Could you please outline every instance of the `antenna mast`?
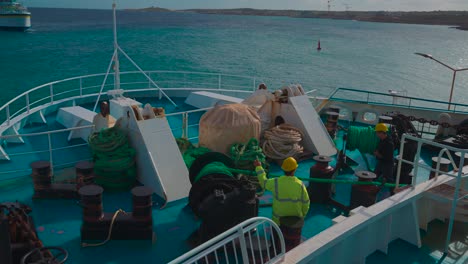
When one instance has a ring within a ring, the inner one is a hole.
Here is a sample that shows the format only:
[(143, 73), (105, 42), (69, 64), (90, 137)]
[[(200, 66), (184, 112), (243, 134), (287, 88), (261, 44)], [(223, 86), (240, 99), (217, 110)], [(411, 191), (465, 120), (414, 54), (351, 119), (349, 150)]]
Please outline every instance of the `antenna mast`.
[(113, 63), (114, 77), (114, 95), (122, 95), (123, 91), (119, 89), (121, 84), (120, 81), (120, 67), (118, 55), (120, 51), (124, 56), (126, 58), (145, 76), (148, 80), (170, 103), (176, 107), (178, 107), (176, 103), (152, 80), (150, 76), (137, 65), (122, 49), (118, 44), (117, 37), (117, 27), (116, 8), (116, 4), (114, 0), (112, 7), (113, 11), (113, 24), (114, 46), (114, 52), (109, 64), (107, 72), (104, 79), (98, 96), (93, 111), (96, 111), (102, 93), (103, 93), (108, 76), (110, 73)]
[(350, 5), (346, 3), (342, 4), (345, 6), (345, 9), (347, 13), (348, 13), (350, 9)]
[(119, 47), (117, 37), (117, 30), (116, 9), (116, 4), (114, 0), (112, 7), (113, 7), (113, 25), (114, 45), (114, 68), (113, 68), (115, 73), (114, 76), (114, 89), (119, 91), (120, 87), (120, 66), (118, 52)]

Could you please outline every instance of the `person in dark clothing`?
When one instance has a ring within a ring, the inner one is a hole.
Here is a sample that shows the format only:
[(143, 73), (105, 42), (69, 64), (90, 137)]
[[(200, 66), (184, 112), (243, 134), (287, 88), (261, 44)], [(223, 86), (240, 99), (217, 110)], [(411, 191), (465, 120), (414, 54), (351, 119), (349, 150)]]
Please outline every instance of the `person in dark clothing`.
[(393, 142), (386, 132), (388, 132), (388, 128), (384, 123), (380, 123), (375, 126), (375, 131), (380, 141), (377, 148), (374, 152), (377, 160), (377, 164), (375, 170), (376, 175), (380, 178), (382, 176), (384, 181), (394, 181), (393, 176), (394, 159), (393, 154), (394, 150), (394, 146)]

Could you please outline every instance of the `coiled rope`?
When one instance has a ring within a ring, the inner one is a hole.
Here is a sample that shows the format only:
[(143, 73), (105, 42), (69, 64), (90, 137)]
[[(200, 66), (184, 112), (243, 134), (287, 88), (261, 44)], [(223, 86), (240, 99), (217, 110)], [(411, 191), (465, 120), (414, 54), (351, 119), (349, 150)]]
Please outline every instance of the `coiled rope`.
[(127, 190), (134, 184), (136, 177), (135, 150), (131, 148), (126, 134), (122, 131), (115, 127), (109, 129), (105, 129), (93, 134), (89, 138), (89, 145), (92, 151), (94, 163), (94, 169), (96, 176), (96, 183), (109, 190)]
[(264, 134), (263, 151), (268, 158), (276, 160), (283, 160), (289, 157), (293, 157), (298, 158), (304, 152), (304, 148), (300, 144), (303, 138), (303, 133), (299, 129), (287, 124), (281, 124), (270, 129), (266, 130)]

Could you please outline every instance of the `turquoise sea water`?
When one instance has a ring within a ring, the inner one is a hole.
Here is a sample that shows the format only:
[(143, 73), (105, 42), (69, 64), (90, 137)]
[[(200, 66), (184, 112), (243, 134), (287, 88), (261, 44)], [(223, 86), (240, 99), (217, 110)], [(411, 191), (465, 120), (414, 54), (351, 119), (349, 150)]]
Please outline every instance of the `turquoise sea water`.
[[(308, 89), (319, 88), (322, 95), (328, 95), (335, 87), (348, 87), (385, 92), (390, 89), (407, 90), (409, 95), (447, 101), (452, 76), (450, 71), (431, 61), (412, 54), (416, 52), (430, 53), (450, 64), (459, 67), (468, 67), (468, 32), (456, 30), (446, 26), (437, 26), (393, 24), (317, 19), (298, 19), (282, 17), (261, 17), (227, 16), (175, 13), (148, 13), (119, 11), (119, 39), (121, 47), (146, 70), (181, 70), (218, 72), (263, 77), (267, 84), (272, 82), (272, 78), (284, 83), (300, 82)], [(21, 92), (50, 81), (81, 75), (105, 72), (112, 52), (112, 11), (101, 10), (31, 9), (33, 27), (30, 32), (0, 32), (0, 104), (5, 102)], [(457, 103), (467, 103), (468, 73), (459, 73), (454, 99)], [(315, 50), (319, 37), (322, 43), (323, 51), (319, 53)], [(124, 59), (122, 65), (123, 70), (134, 70)]]

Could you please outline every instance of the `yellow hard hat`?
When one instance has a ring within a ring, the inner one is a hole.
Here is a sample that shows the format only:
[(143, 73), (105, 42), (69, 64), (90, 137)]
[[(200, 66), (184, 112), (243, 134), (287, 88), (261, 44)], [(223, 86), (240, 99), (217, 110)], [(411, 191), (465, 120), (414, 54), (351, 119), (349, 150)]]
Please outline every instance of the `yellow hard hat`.
[(376, 125), (375, 128), (375, 132), (388, 132), (388, 128), (387, 125), (384, 124), (384, 123), (380, 123)]
[(294, 171), (294, 170), (298, 168), (298, 164), (296, 160), (292, 157), (289, 157), (283, 161), (282, 167), (281, 167), (283, 171), (288, 172)]

